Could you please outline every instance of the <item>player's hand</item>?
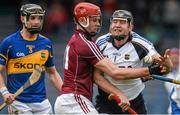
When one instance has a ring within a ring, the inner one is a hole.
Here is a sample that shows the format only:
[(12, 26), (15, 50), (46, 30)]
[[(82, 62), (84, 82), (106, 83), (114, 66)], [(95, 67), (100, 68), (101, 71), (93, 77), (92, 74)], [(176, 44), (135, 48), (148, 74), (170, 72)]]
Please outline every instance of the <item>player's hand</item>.
[(146, 77), (142, 77), (141, 79), (144, 83), (145, 82), (149, 80), (153, 80), (154, 78), (150, 76), (144, 76)]
[(4, 95), (3, 96), (5, 103), (10, 104), (15, 100), (14, 94), (10, 93), (8, 93)]
[(122, 95), (117, 95), (121, 101), (121, 102), (117, 104), (122, 108), (123, 111), (127, 111), (129, 109), (130, 105), (130, 103), (126, 96)]
[(167, 49), (165, 52), (165, 53), (163, 57), (160, 57), (162, 61), (161, 66), (162, 64), (162, 73), (166, 74), (170, 72), (171, 72), (171, 71), (173, 67), (173, 65), (169, 56), (170, 52), (170, 49)]

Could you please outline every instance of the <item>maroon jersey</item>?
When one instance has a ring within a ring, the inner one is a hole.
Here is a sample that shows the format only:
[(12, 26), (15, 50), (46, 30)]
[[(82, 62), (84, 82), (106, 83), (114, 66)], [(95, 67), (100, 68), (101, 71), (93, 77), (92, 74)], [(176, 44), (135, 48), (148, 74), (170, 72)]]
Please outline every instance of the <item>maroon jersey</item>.
[(64, 82), (62, 88), (62, 94), (69, 93), (79, 94), (84, 96), (90, 100), (92, 100), (93, 84), (93, 65), (94, 65), (98, 62), (104, 58), (103, 54), (101, 53), (99, 49), (94, 42), (93, 42), (89, 40), (85, 37), (85, 33), (79, 30), (76, 30), (75, 34), (72, 36), (66, 47), (66, 49), (64, 57)]

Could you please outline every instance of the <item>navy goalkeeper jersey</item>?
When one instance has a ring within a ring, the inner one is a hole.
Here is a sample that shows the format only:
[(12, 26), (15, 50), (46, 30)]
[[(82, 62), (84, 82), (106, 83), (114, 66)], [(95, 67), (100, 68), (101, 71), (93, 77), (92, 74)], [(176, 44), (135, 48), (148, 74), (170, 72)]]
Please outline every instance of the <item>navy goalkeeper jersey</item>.
[[(50, 40), (41, 35), (38, 35), (37, 39), (31, 40), (25, 39), (21, 36), (20, 31), (17, 32), (7, 37), (1, 42), (0, 49), (0, 64), (6, 66), (7, 72), (7, 86), (8, 90), (12, 93), (15, 93), (20, 87), (24, 85), (24, 84), (28, 79), (32, 73), (36, 65), (44, 66), (49, 67), (54, 66), (52, 51), (52, 44)], [(46, 97), (45, 80), (45, 73), (43, 72), (39, 81), (25, 90), (25, 91), (16, 98), (17, 100), (22, 102), (29, 103), (41, 102), (48, 97)]]

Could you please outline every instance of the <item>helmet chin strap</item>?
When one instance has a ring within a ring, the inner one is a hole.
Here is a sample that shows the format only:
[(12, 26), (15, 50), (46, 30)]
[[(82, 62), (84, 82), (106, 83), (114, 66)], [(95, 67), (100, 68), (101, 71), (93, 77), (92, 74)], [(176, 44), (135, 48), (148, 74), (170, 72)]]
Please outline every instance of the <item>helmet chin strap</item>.
[(40, 33), (40, 29), (38, 28), (27, 28), (28, 32), (32, 34), (36, 34)]
[[(89, 18), (88, 16), (86, 25), (81, 23), (78, 23), (85, 28), (89, 26)], [(84, 18), (85, 20), (85, 17)]]
[(85, 25), (81, 23), (79, 23), (79, 22), (74, 15), (76, 21), (82, 28), (88, 35), (89, 37), (89, 39), (92, 39), (90, 38), (94, 36), (98, 33), (94, 32), (88, 32), (85, 28), (89, 26), (89, 16), (87, 19), (87, 24)]
[(124, 39), (125, 39), (126, 35), (117, 35), (115, 36), (111, 35), (112, 38), (118, 40), (116, 41), (120, 41)]

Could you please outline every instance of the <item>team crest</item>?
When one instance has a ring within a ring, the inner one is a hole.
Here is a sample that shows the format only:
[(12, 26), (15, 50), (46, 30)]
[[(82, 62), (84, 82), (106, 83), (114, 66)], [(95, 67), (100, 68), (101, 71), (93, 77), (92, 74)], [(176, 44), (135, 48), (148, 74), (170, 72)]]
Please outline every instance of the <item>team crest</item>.
[(124, 59), (127, 60), (131, 59), (130, 58), (130, 54), (125, 54), (125, 55)]
[(41, 60), (45, 60), (46, 58), (46, 53), (42, 52), (41, 53)]
[(80, 8), (80, 13), (83, 14), (87, 12), (87, 10), (83, 8)]
[(28, 47), (29, 53), (32, 53), (33, 52), (33, 48), (35, 48), (35, 46), (33, 45), (26, 45), (27, 49)]

